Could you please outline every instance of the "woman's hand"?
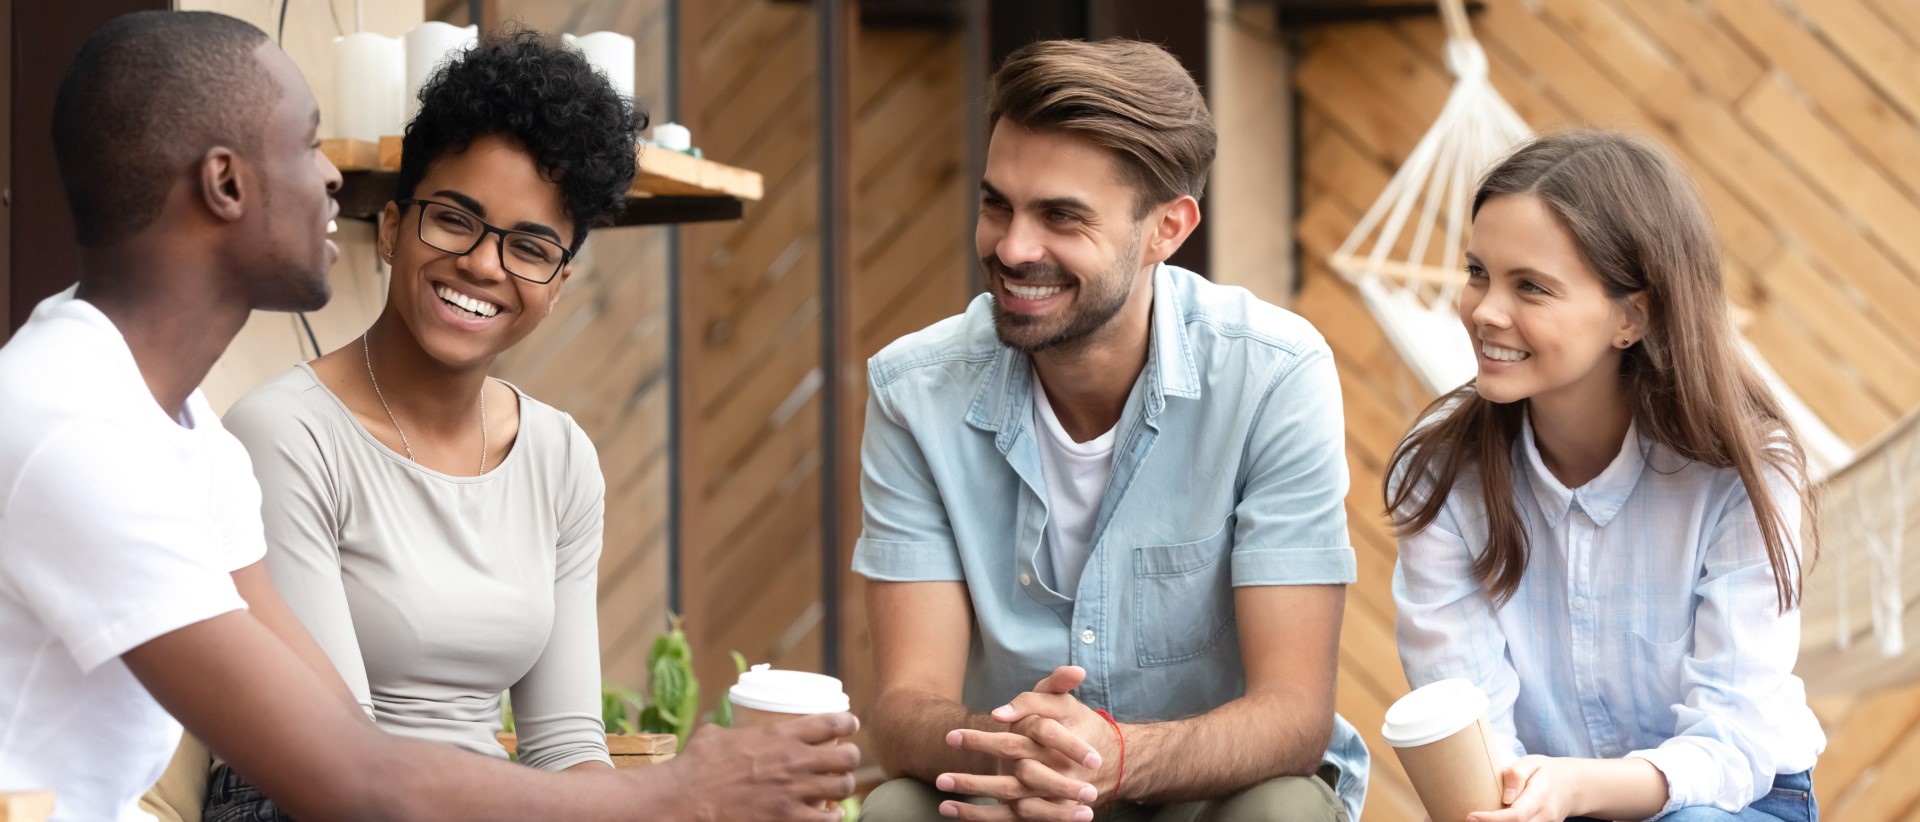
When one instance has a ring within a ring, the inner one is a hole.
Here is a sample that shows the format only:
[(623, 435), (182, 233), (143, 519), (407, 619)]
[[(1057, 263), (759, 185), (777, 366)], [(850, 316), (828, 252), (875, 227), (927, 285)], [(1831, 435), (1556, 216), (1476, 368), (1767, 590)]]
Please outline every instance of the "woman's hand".
[(1568, 774), (1568, 760), (1530, 754), (1517, 760), (1502, 772), (1503, 801), (1508, 807), (1502, 810), (1470, 814), (1467, 822), (1563, 822), (1570, 814), (1570, 792), (1576, 783)]

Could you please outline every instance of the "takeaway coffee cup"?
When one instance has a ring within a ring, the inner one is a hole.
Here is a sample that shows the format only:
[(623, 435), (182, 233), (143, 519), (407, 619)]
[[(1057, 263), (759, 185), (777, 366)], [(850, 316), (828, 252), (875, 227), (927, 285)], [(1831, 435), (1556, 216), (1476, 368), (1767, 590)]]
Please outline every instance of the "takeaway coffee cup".
[(1510, 757), (1498, 748), (1488, 720), (1489, 698), (1469, 680), (1456, 678), (1438, 681), (1407, 694), (1388, 708), (1381, 736), (1393, 747), (1432, 822), (1463, 822), (1469, 813), (1502, 809), (1500, 774)]
[(839, 679), (815, 673), (771, 669), (769, 665), (760, 664), (741, 674), (729, 693), (733, 708), (733, 723), (735, 727), (752, 727), (772, 724), (799, 716), (848, 711), (850, 703)]
[(739, 728), (769, 725), (801, 716), (848, 711), (851, 704), (838, 678), (807, 672), (771, 669), (768, 664), (759, 664), (742, 673), (728, 694), (732, 705), (733, 726)]

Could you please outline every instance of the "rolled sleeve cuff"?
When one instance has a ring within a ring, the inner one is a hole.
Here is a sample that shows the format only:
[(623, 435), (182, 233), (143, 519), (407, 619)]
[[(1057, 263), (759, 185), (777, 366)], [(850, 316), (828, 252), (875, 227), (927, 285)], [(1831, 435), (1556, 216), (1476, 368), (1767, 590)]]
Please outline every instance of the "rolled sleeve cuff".
[(1626, 757), (1642, 759), (1651, 763), (1665, 776), (1670, 798), (1655, 819), (1685, 807), (1711, 805), (1718, 794), (1719, 768), (1711, 753), (1696, 746), (1671, 740), (1657, 748), (1629, 752)]
[(1232, 584), (1237, 587), (1286, 585), (1350, 584), (1357, 579), (1355, 554), (1350, 546), (1337, 547), (1270, 549), (1239, 549), (1232, 552)]
[(614, 768), (612, 760), (604, 747), (576, 746), (575, 749), (556, 752), (544, 752), (536, 759), (532, 761), (522, 756), (521, 763), (540, 770), (551, 772), (560, 772), (586, 762), (600, 762)]
[(857, 541), (852, 566), (855, 572), (871, 580), (897, 582), (946, 581), (965, 581), (965, 575), (956, 546), (950, 542), (898, 542), (862, 538)]

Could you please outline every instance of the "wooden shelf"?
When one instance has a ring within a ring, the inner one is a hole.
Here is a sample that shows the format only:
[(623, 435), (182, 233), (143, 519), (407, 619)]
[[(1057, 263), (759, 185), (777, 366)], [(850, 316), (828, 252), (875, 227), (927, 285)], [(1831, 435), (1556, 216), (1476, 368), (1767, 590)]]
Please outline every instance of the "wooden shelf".
[[(614, 224), (620, 226), (732, 220), (741, 218), (744, 202), (763, 198), (763, 179), (759, 173), (650, 146), (640, 152), (640, 169), (629, 192), (628, 207)], [(352, 139), (330, 138), (322, 141), (322, 152), (343, 172), (344, 186), (338, 197), (344, 217), (372, 220), (392, 197), (401, 154), (401, 137), (388, 135), (376, 143)]]

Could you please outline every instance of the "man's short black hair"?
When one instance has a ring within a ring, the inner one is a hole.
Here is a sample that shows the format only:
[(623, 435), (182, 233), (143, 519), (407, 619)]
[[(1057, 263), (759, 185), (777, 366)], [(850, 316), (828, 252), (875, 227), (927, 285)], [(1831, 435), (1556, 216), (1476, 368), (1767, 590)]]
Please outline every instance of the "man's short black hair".
[(52, 117), (56, 157), (81, 247), (113, 245), (145, 228), (159, 216), (171, 187), (211, 148), (224, 145), (243, 153), (259, 148), (265, 115), (282, 91), (253, 54), (268, 35), (246, 22), (217, 13), (153, 11), (123, 15), (100, 28), (83, 45), (60, 85)]
[(647, 126), (647, 112), (625, 97), (579, 52), (552, 44), (534, 29), (512, 28), (489, 37), (436, 71), (420, 93), (420, 111), (405, 130), (396, 197), (409, 199), (433, 162), (446, 154), (462, 152), (477, 138), (490, 135), (508, 136), (527, 150), (543, 174), (559, 185), (565, 210), (574, 223), (573, 250), (578, 250), (591, 226), (607, 224), (625, 208), (625, 197), (636, 172), (637, 132)]

